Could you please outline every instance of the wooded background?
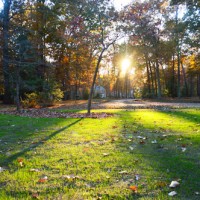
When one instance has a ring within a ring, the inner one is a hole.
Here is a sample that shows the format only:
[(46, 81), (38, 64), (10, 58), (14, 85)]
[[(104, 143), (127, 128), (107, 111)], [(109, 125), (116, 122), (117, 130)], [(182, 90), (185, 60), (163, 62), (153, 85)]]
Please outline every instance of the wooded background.
[[(34, 106), (39, 103), (50, 104), (61, 99), (75, 99), (80, 98), (87, 99), (92, 96), (95, 85), (104, 86), (107, 97), (146, 97), (150, 98), (161, 97), (187, 97), (200, 96), (200, 0), (149, 0), (142, 3), (135, 1), (118, 12), (109, 0), (25, 0), (3, 0), (4, 6), (0, 14), (0, 92), (3, 102), (8, 104), (15, 102), (20, 107), (20, 100), (23, 105)], [(121, 63), (124, 58), (131, 60), (131, 65), (123, 76), (121, 72)]]

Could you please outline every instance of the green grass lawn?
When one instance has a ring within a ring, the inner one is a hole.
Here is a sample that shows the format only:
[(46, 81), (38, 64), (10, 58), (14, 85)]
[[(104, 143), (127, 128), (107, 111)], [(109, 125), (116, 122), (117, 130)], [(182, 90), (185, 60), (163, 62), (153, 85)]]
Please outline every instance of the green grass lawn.
[[(200, 199), (200, 109), (175, 109), (171, 111), (147, 110), (100, 110), (103, 112), (110, 112), (115, 113), (113, 117), (102, 119), (60, 119), (30, 118), (5, 115), (0, 115), (0, 200), (15, 199), (59, 199), (79, 200), (86, 199), (164, 199)], [(173, 189), (169, 187), (170, 183), (175, 180), (181, 184)], [(176, 191), (177, 195), (173, 197), (167, 196), (170, 191)], [(131, 190), (129, 186), (137, 186), (137, 193)]]

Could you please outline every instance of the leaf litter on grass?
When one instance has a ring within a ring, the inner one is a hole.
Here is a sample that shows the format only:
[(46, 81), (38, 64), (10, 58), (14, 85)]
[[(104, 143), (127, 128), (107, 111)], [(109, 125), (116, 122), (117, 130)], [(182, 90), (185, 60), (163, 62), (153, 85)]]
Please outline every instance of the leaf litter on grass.
[[(159, 190), (156, 188), (160, 188), (165, 191), (167, 196), (169, 186), (165, 184), (170, 181), (171, 174), (174, 170), (170, 168), (169, 172), (160, 177), (156, 176), (155, 169), (150, 165), (155, 166), (154, 161), (148, 164), (147, 159), (153, 160), (156, 156), (162, 155), (164, 151), (156, 152), (156, 145), (164, 145), (163, 150), (167, 145), (169, 153), (172, 150), (178, 149), (178, 151), (174, 151), (174, 155), (177, 156), (180, 149), (182, 141), (177, 141), (177, 145), (173, 145), (171, 136), (163, 139), (163, 140), (159, 138), (157, 132), (155, 136), (153, 133), (151, 137), (150, 133), (144, 146), (139, 144), (140, 139), (132, 136), (130, 142), (125, 137), (123, 141), (124, 143), (122, 146), (122, 137), (118, 135), (118, 140), (110, 142), (106, 142), (102, 146), (96, 139), (95, 145), (89, 145), (90, 150), (90, 154), (84, 155), (84, 159), (88, 159), (85, 163), (87, 168), (82, 168), (81, 164), (83, 153), (79, 157), (80, 151), (80, 146), (81, 144), (76, 147), (69, 144), (73, 144), (72, 139), (67, 147), (66, 154), (73, 154), (71, 159), (72, 165), (65, 165), (66, 156), (65, 157), (57, 152), (55, 155), (60, 156), (63, 160), (59, 165), (57, 173), (52, 169), (55, 167), (50, 167), (50, 163), (45, 163), (46, 167), (41, 167), (40, 164), (28, 166), (30, 168), (32, 167), (42, 169), (46, 175), (46, 172), (52, 170), (51, 175), (51, 180), (45, 183), (45, 187), (51, 188), (51, 183), (55, 181), (59, 184), (66, 184), (65, 187), (72, 191), (73, 188), (83, 192), (81, 188), (86, 182), (84, 179), (87, 179), (88, 184), (92, 183), (93, 190), (99, 190), (105, 188), (107, 183), (112, 185), (116, 180), (116, 185), (119, 184), (118, 193), (115, 194), (123, 193), (124, 196), (126, 192), (129, 195), (128, 186), (137, 186), (140, 194), (144, 194), (146, 190), (148, 194), (155, 195)], [(104, 165), (110, 165), (113, 169), (109, 174), (109, 180), (106, 174), (99, 179), (91, 180), (95, 177), (89, 177), (87, 178), (84, 176), (83, 183), (63, 183), (63, 179), (60, 178), (62, 174), (68, 174), (67, 176), (81, 173), (81, 178), (85, 171), (85, 169), (91, 172), (94, 170), (94, 173), (97, 177)], [(49, 159), (53, 155), (49, 150), (54, 151), (56, 146), (42, 145), (40, 149), (44, 148), (47, 150), (40, 153), (36, 156), (40, 156), (43, 154), (44, 159), (42, 163)], [(102, 160), (102, 154), (106, 152), (110, 154), (110, 156), (106, 156), (104, 162), (104, 157)], [(98, 165), (94, 163), (96, 155), (98, 155), (97, 159), (101, 159)], [(94, 155), (93, 152), (95, 155), (90, 165), (88, 162), (90, 156)], [(128, 133), (132, 127), (128, 125), (124, 127)], [(73, 139), (77, 139), (82, 133), (81, 131), (77, 131), (80, 133), (75, 135)], [(112, 160), (117, 154), (117, 156), (124, 155), (120, 159), (114, 159), (112, 164)], [(133, 151), (129, 151), (130, 143), (135, 147)], [(141, 136), (146, 138), (146, 132), (142, 130)], [(120, 160), (120, 164), (118, 169), (114, 167)], [(158, 144), (153, 144), (150, 142), (156, 139)], [(136, 174), (141, 176), (142, 180), (136, 178)], [(126, 171), (128, 173), (117, 174), (115, 173)], [(112, 131), (120, 132), (120, 125), (119, 128)], [(19, 169), (22, 171), (27, 171), (26, 168)], [(43, 184), (38, 184), (38, 187), (43, 187)], [(116, 148), (109, 149), (111, 145)], [(103, 199), (103, 192), (100, 192)], [(55, 140), (54, 136), (54, 144), (56, 144)], [(76, 149), (76, 153), (72, 152)], [(169, 146), (168, 142), (172, 143)], [(57, 163), (54, 163), (56, 168)], [(84, 121), (82, 126), (84, 128)], [(139, 134), (140, 130), (136, 133)], [(182, 184), (179, 189), (181, 190)], [(59, 158), (55, 159), (59, 161)], [(52, 176), (56, 176), (53, 179)], [(163, 180), (164, 184), (161, 184)], [(26, 156), (23, 158), (27, 159)], [(60, 149), (64, 147), (63, 145)], [(171, 133), (173, 137), (173, 133)]]

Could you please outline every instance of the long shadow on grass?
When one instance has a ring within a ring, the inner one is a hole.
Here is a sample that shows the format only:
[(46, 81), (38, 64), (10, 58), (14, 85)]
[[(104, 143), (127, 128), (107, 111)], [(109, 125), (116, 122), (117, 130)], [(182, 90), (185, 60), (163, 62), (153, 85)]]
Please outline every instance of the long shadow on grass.
[[(128, 147), (132, 146), (134, 149), (130, 153), (134, 162), (133, 164), (137, 173), (142, 177), (137, 183), (142, 189), (147, 191), (129, 198), (130, 199), (150, 198), (155, 199), (166, 199), (168, 192), (173, 191), (169, 189), (169, 185), (172, 180), (180, 180), (180, 187), (173, 189), (178, 192), (177, 199), (198, 199), (195, 195), (195, 191), (198, 191), (200, 186), (199, 178), (200, 174), (199, 166), (200, 168), (199, 158), (192, 155), (192, 152), (189, 153), (181, 151), (181, 142), (180, 145), (173, 139), (180, 139), (176, 138), (171, 139), (171, 136), (164, 138), (156, 132), (155, 135), (152, 131), (151, 135), (145, 135), (149, 130), (147, 125), (141, 127), (142, 120), (138, 123), (133, 120), (134, 115), (131, 115), (130, 112), (126, 112), (125, 115), (128, 120), (124, 123), (124, 127), (130, 127), (124, 130), (124, 137)], [(182, 118), (186, 116), (191, 117), (191, 114), (189, 114), (178, 112), (172, 113), (170, 112), (171, 115), (176, 116), (176, 118)], [(134, 123), (140, 127), (138, 131), (132, 131), (130, 126)], [(147, 136), (147, 139), (138, 139), (138, 135)], [(126, 132), (129, 137), (132, 133), (132, 137), (128, 143), (126, 136)], [(156, 195), (159, 193), (162, 193), (166, 196), (162, 198)], [(123, 147), (118, 146), (117, 148), (124, 151)], [(155, 144), (151, 144), (153, 140), (156, 140)], [(195, 119), (191, 119), (192, 121), (198, 123)], [(172, 131), (169, 135), (173, 135)], [(162, 113), (164, 112), (158, 111)]]
[[(180, 110), (182, 111), (174, 110), (173, 112), (173, 110), (169, 112), (162, 112), (162, 113), (173, 116), (175, 117), (184, 119), (184, 120), (196, 123), (198, 123), (196, 122), (200, 123), (200, 114), (188, 113), (188, 110)], [(200, 112), (200, 109), (198, 109), (198, 112)]]
[(5, 165), (13, 161), (14, 160), (18, 159), (17, 158), (22, 156), (29, 151), (34, 149), (38, 147), (39, 146), (43, 145), (45, 142), (49, 140), (56, 135), (69, 128), (73, 126), (82, 120), (82, 119), (83, 118), (79, 119), (72, 123), (58, 130), (47, 136), (38, 142), (34, 144), (33, 144), (30, 146), (17, 153), (10, 156), (2, 162), (0, 164), (3, 165), (1, 164)]

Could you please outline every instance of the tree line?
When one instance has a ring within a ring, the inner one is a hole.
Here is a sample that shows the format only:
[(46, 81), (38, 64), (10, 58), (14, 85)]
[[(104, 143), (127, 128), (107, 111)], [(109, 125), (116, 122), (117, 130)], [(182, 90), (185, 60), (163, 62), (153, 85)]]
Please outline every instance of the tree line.
[[(179, 0), (157, 0), (140, 2), (135, 1), (118, 11), (109, 0), (25, 0), (4, 0), (0, 16), (0, 42), (1, 46), (0, 53), (0, 92), (4, 103), (16, 103), (20, 109), (20, 102), (27, 104), (26, 100), (34, 105), (38, 103), (48, 104), (60, 99), (78, 98), (81, 89), (82, 98), (89, 99), (88, 105), (90, 109), (95, 83), (100, 84), (106, 88), (108, 96), (117, 97), (128, 96), (131, 91), (140, 96), (152, 98), (166, 96), (176, 97), (189, 96), (200, 96), (200, 69), (199, 62), (200, 54), (199, 50), (200, 4), (198, 0), (189, 1)], [(127, 56), (133, 62), (126, 76), (121, 77), (121, 60)], [(100, 68), (108, 68), (102, 76)], [(134, 74), (130, 73), (132, 67), (136, 68)], [(120, 43), (121, 38), (127, 39)]]

